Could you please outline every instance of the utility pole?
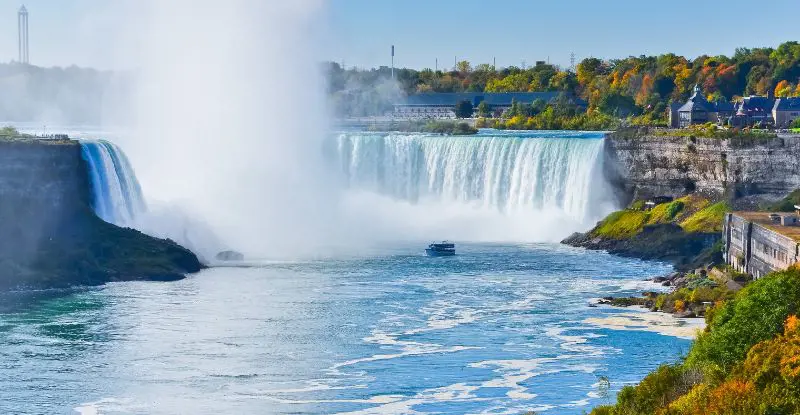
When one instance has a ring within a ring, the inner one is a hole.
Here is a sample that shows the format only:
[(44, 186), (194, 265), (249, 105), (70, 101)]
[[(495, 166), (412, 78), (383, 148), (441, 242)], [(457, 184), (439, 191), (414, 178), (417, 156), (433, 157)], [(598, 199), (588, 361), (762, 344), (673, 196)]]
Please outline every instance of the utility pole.
[(492, 67), (495, 72), (496, 70), (496, 57), (493, 57), (493, 65)]
[(435, 61), (435, 72), (438, 72), (438, 58), (436, 58)]
[(455, 72), (457, 69), (457, 57), (458, 56), (454, 57), (454, 64), (453, 71)]

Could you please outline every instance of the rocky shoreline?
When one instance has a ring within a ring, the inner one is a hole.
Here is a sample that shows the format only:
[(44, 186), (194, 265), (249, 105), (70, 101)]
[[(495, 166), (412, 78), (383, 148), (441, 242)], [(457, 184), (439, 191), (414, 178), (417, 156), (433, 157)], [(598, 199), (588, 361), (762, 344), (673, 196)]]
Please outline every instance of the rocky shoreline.
[(663, 276), (658, 276), (649, 281), (671, 288), (668, 292), (647, 291), (636, 297), (604, 297), (598, 300), (596, 304), (625, 308), (636, 306), (645, 308), (650, 311), (668, 313), (677, 318), (701, 318), (720, 301), (732, 298), (735, 293), (742, 289), (744, 285), (750, 281), (747, 276), (716, 268), (709, 269), (698, 269), (691, 272), (676, 272)]
[(591, 232), (574, 234), (565, 239), (561, 243), (572, 246), (581, 247), (592, 250), (603, 250), (615, 255), (650, 260), (669, 262), (679, 271), (687, 271), (718, 261), (720, 254), (712, 249), (721, 236), (716, 233), (686, 233), (680, 226), (670, 223), (645, 226), (641, 232), (628, 239), (614, 239), (596, 235)]

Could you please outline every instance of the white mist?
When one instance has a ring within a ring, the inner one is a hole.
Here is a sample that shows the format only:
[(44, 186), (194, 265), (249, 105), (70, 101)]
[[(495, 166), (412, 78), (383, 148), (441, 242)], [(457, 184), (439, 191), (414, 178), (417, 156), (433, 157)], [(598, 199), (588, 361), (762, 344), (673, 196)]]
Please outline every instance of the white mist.
[(327, 182), (321, 150), (327, 129), (324, 85), (317, 54), (324, 4), (316, 0), (264, 1), (151, 0), (136, 3), (136, 24), (125, 24), (126, 37), (134, 42), (132, 60), (138, 67), (134, 110), (136, 130), (120, 142), (134, 166), (154, 214), (142, 226), (145, 231), (171, 237), (194, 248), (207, 258), (219, 249), (236, 249), (257, 257), (281, 257), (303, 255), (314, 252), (314, 241), (326, 240), (334, 221), (335, 189)]

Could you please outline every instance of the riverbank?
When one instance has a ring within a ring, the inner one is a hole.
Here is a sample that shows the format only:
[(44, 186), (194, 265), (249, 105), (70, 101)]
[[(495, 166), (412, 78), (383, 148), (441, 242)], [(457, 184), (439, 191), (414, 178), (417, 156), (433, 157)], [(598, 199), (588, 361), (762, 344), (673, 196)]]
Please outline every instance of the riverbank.
[(797, 314), (800, 309), (800, 269), (791, 269), (770, 274), (753, 282), (737, 293), (733, 298), (715, 303), (706, 316), (707, 327), (697, 339), (684, 359), (674, 365), (664, 365), (652, 372), (635, 386), (625, 386), (618, 395), (616, 405), (596, 407), (591, 415), (633, 414), (646, 415), (669, 413), (678, 415), (725, 414), (782, 414), (797, 413), (800, 408), (800, 377), (795, 363), (800, 352), (800, 323)]

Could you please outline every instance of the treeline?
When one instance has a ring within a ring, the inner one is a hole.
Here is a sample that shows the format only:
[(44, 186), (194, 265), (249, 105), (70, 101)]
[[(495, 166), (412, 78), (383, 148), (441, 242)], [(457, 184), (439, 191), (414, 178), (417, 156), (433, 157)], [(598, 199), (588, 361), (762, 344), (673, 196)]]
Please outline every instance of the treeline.
[(589, 112), (595, 111), (619, 118), (643, 115), (644, 121), (663, 120), (666, 116), (666, 107), (671, 102), (681, 102), (688, 98), (695, 84), (699, 84), (709, 100), (734, 100), (740, 96), (774, 94), (779, 97), (800, 96), (800, 43), (794, 41), (784, 43), (776, 48), (738, 48), (732, 56), (701, 56), (693, 60), (670, 53), (658, 56), (644, 56), (607, 60), (588, 58), (581, 61), (573, 71), (549, 64), (539, 64), (529, 68), (512, 67), (496, 68), (489, 64), (474, 65), (467, 61), (460, 62), (451, 70), (431, 70), (395, 69), (396, 84), (391, 82), (391, 69), (386, 67), (368, 70), (346, 69), (335, 63), (327, 63), (326, 68), (331, 99), (340, 115), (357, 111), (361, 115), (381, 114), (391, 109), (391, 100), (403, 95), (430, 92), (522, 92), (563, 91), (586, 100)]

